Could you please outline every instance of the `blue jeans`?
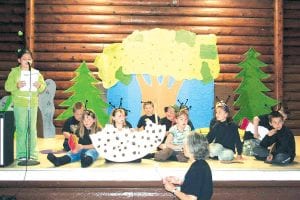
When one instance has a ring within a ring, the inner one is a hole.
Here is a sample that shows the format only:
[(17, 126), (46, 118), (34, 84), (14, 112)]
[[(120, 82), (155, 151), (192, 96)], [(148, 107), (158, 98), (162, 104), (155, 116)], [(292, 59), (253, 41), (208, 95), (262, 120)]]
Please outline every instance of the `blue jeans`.
[[(285, 153), (279, 153), (274, 155), (273, 154), (273, 158), (271, 162), (273, 164), (283, 165), (291, 163), (291, 156)], [(253, 153), (254, 151), (254, 156), (259, 160), (265, 161), (267, 157), (270, 153), (268, 149), (261, 146), (257, 146), (259, 147), (254, 148)]]
[(71, 151), (67, 152), (67, 154), (65, 154), (71, 158), (71, 162), (75, 162), (81, 160), (81, 156), (86, 155), (84, 156), (89, 156), (93, 158), (93, 162), (94, 161), (99, 157), (99, 153), (95, 150), (97, 149), (84, 149), (80, 150), (80, 151), (76, 153), (72, 153)]

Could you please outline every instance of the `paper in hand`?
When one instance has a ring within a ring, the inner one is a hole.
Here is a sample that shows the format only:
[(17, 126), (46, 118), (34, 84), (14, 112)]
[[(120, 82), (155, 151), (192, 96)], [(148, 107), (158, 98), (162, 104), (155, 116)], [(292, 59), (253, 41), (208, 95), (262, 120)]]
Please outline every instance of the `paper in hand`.
[[(32, 71), (26, 71), (22, 70), (21, 73), (20, 81), (25, 81), (26, 85), (23, 87), (19, 89), (22, 91), (29, 91), (31, 90), (33, 92), (37, 91), (37, 89), (33, 84), (38, 81), (39, 73), (39, 71), (35, 69), (30, 70)], [(30, 73), (31, 75), (31, 89), (30, 86)]]

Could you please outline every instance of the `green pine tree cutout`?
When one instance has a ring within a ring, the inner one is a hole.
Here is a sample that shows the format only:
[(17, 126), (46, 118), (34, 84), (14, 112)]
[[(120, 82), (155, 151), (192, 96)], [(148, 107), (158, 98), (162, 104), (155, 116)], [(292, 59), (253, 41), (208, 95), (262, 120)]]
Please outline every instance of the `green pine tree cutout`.
[(99, 89), (94, 84), (100, 81), (94, 78), (87, 66), (84, 60), (80, 65), (75, 71), (76, 73), (76, 77), (72, 79), (74, 83), (71, 87), (64, 91), (64, 93), (74, 93), (70, 97), (61, 103), (60, 106), (64, 106), (69, 107), (55, 119), (57, 120), (65, 120), (73, 115), (73, 106), (76, 102), (80, 102), (87, 103), (87, 109), (93, 110), (96, 114), (99, 123), (103, 126), (108, 122), (109, 117), (106, 111), (108, 104), (101, 99), (101, 93)]
[(245, 54), (246, 58), (240, 63), (237, 65), (242, 69), (236, 77), (243, 79), (239, 86), (234, 92), (239, 95), (238, 99), (234, 102), (234, 106), (239, 107), (239, 111), (234, 115), (233, 120), (236, 122), (238, 122), (245, 117), (252, 120), (254, 116), (266, 114), (271, 112), (271, 107), (279, 103), (274, 99), (269, 97), (264, 93), (271, 90), (263, 84), (261, 80), (269, 77), (269, 75), (263, 72), (260, 68), (268, 65), (258, 59), (261, 54), (251, 47)]

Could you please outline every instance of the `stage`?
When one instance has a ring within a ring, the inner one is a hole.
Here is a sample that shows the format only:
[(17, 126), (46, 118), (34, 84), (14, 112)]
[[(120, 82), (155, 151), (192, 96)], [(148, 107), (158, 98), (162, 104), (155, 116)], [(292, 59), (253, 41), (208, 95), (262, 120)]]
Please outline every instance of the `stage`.
[[(63, 136), (59, 135), (54, 138), (38, 138), (38, 145), (40, 153), (39, 157), (41, 164), (39, 165), (27, 167), (27, 174), (24, 180), (94, 180), (99, 181), (110, 180), (108, 181), (123, 180), (138, 181), (149, 180), (158, 181), (163, 177), (169, 175), (176, 175), (183, 176), (191, 163), (181, 163), (172, 161), (164, 162), (157, 162), (152, 159), (143, 159), (141, 163), (106, 163), (102, 157), (94, 163), (91, 167), (82, 169), (80, 166), (80, 162), (71, 163), (60, 167), (55, 167), (47, 160), (45, 152), (49, 150), (60, 152), (56, 155), (61, 156), (65, 153), (60, 151), (62, 147)], [(296, 153), (297, 155), (293, 164), (286, 166), (276, 166), (265, 163), (261, 161), (257, 161), (254, 157), (245, 156), (241, 163), (234, 163), (226, 164), (216, 160), (207, 160), (210, 165), (213, 172), (213, 180), (219, 181), (262, 180), (300, 180), (300, 137), (296, 136)], [(0, 180), (23, 180), (26, 167), (17, 165), (17, 161), (8, 166), (0, 168)]]
[[(43, 188), (44, 193), (50, 198), (54, 189), (61, 188), (68, 188), (68, 192), (72, 191), (76, 188), (86, 188), (82, 191), (89, 191), (91, 195), (89, 199), (93, 199), (96, 191), (104, 199), (110, 199), (103, 196), (108, 193), (107, 188), (116, 197), (112, 199), (119, 199), (125, 195), (134, 197), (138, 194), (145, 193), (144, 199), (151, 199), (157, 195), (166, 199), (171, 199), (173, 195), (164, 191), (161, 179), (166, 176), (173, 175), (183, 177), (191, 163), (167, 162), (157, 162), (151, 159), (143, 159), (141, 163), (105, 163), (104, 159), (100, 158), (90, 168), (80, 168), (80, 162), (72, 163), (59, 167), (54, 167), (46, 158), (46, 154), (40, 153), (40, 160), (41, 164), (36, 166), (28, 166), (26, 172), (26, 167), (18, 166), (16, 161), (9, 166), (0, 168), (0, 189), (7, 194), (17, 192), (16, 188), (21, 188), (23, 192), (39, 188)], [(285, 199), (292, 199), (300, 194), (300, 137), (298, 136), (296, 140), (297, 155), (293, 164), (286, 166), (274, 166), (254, 159), (254, 157), (248, 157), (244, 156), (242, 163), (232, 163), (228, 164), (222, 163), (216, 160), (208, 160), (212, 170), (215, 192), (213, 199), (223, 198), (234, 199), (228, 191), (233, 189), (233, 192), (240, 190), (239, 195), (249, 195), (247, 199), (261, 198), (270, 196), (278, 197), (288, 197)], [(59, 135), (54, 138), (38, 138), (38, 145), (41, 152), (51, 149), (58, 152), (61, 148), (63, 137)], [(31, 195), (23, 199), (29, 199), (33, 198)], [(285, 190), (289, 190), (288, 194), (286, 194)], [(249, 191), (250, 187), (254, 190)], [(36, 196), (37, 199), (42, 196)], [(269, 195), (267, 191), (271, 192)]]

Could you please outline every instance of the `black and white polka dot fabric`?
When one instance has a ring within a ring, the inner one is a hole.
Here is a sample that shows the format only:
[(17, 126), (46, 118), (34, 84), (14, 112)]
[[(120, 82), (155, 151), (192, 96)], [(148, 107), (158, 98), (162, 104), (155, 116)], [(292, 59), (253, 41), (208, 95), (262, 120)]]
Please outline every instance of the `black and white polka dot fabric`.
[(144, 131), (136, 131), (128, 128), (124, 128), (120, 131), (112, 125), (108, 124), (100, 131), (95, 134), (90, 135), (92, 142), (94, 146), (101, 156), (111, 161), (118, 162), (127, 162), (135, 160), (143, 157), (149, 153), (152, 153), (162, 142), (166, 132), (166, 128), (165, 125), (158, 125), (148, 120)]

